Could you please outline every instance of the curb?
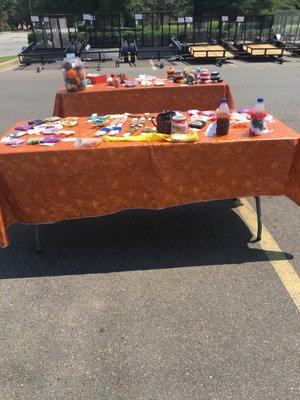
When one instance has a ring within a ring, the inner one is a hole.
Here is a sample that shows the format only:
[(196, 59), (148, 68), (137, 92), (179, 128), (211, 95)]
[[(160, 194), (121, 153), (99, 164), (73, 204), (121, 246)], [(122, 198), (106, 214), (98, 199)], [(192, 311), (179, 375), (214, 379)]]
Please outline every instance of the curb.
[(17, 65), (19, 65), (19, 60), (18, 58), (14, 58), (14, 59), (6, 61), (2, 63), (0, 63), (0, 72), (5, 71), (12, 69)]

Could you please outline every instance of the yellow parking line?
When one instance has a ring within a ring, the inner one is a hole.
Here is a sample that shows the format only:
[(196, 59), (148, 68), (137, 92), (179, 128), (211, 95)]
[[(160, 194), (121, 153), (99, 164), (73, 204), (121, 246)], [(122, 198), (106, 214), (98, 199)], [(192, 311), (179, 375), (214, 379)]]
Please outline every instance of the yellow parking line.
[(153, 70), (157, 70), (157, 68), (154, 63), (152, 59), (149, 60), (151, 66)]
[[(284, 286), (296, 305), (300, 312), (300, 279), (297, 273), (294, 269), (292, 265), (287, 259), (281, 260), (277, 260), (271, 259), (268, 255), (268, 251), (274, 252), (278, 252), (282, 253), (281, 249), (278, 245), (275, 240), (265, 226), (263, 226), (262, 233), (262, 238), (260, 242), (259, 241), (261, 247), (265, 252)], [(242, 218), (249, 227), (252, 232), (256, 232), (257, 223), (257, 219), (256, 214), (249, 202), (246, 198), (241, 198), (242, 203), (243, 205), (238, 209), (240, 214)]]

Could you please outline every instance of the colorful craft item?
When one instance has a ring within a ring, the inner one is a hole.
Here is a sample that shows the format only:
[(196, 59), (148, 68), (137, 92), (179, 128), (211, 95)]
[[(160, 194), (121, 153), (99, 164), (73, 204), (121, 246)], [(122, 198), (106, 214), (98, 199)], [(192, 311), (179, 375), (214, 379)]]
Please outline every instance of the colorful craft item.
[(115, 75), (113, 74), (109, 77), (108, 77), (106, 82), (107, 86), (114, 86), (114, 81)]
[(109, 135), (113, 136), (119, 133), (120, 133), (120, 132), (122, 129), (123, 124), (124, 123), (120, 122), (116, 124), (115, 124), (109, 133)]
[(114, 87), (116, 88), (120, 86), (121, 82), (120, 78), (118, 77), (117, 76), (114, 80)]
[(35, 119), (37, 120), (28, 121), (28, 125), (33, 126), (37, 126), (45, 123), (45, 120), (39, 119)]
[(61, 121), (61, 125), (64, 127), (72, 127), (77, 125), (78, 123), (78, 117), (68, 117), (62, 120)]
[(212, 73), (211, 71), (210, 77), (211, 81), (216, 83), (217, 82), (221, 82), (220, 75), (221, 74), (217, 71), (213, 71)]
[(77, 73), (75, 69), (71, 68), (71, 69), (67, 71), (67, 77), (71, 79), (73, 79), (77, 78)]
[(173, 78), (174, 83), (183, 83), (184, 81), (184, 75), (182, 71), (180, 70), (175, 70)]
[(25, 131), (18, 131), (16, 132), (11, 132), (9, 135), (10, 138), (18, 138), (23, 136), (27, 134), (26, 133)]
[(124, 73), (120, 73), (119, 75), (118, 73), (118, 78), (120, 79), (120, 83), (122, 84), (126, 83), (126, 82), (128, 79)]
[(200, 113), (200, 111), (196, 109), (192, 109), (194, 110), (188, 110), (188, 115), (191, 115), (189, 116), (194, 115), (199, 115)]
[(94, 113), (92, 114), (88, 117), (87, 122), (90, 123), (94, 122), (98, 116), (97, 113)]
[(24, 125), (19, 125), (14, 128), (18, 131), (26, 131), (32, 128), (32, 126), (28, 124), (22, 124)]
[(167, 68), (167, 77), (169, 80), (173, 80), (173, 78), (175, 71), (174, 67), (170, 66)]
[(187, 72), (185, 79), (186, 79), (186, 83), (190, 85), (194, 85), (196, 82), (196, 77), (194, 73), (193, 72), (189, 72), (188, 74)]
[(26, 143), (28, 144), (26, 145), (37, 145), (41, 143), (42, 139), (40, 138), (30, 138), (32, 139), (28, 139)]
[(58, 134), (58, 136), (63, 138), (68, 137), (76, 133), (74, 132), (76, 131), (70, 130), (62, 130), (60, 131), (55, 133), (57, 136)]
[(97, 137), (105, 135), (109, 133), (112, 128), (112, 124), (111, 126), (102, 127), (99, 131), (95, 133), (95, 137), (96, 135)]
[(55, 143), (60, 142), (61, 139), (57, 136), (48, 136), (50, 137), (45, 137), (41, 139), (41, 143)]
[(142, 86), (152, 86), (154, 80), (155, 81), (157, 78), (154, 76), (153, 76), (146, 74), (142, 74), (137, 78), (135, 79), (138, 83), (139, 81)]
[(164, 81), (163, 81), (159, 79), (158, 79), (154, 81), (154, 86), (164, 86), (165, 85)]
[(110, 74), (112, 75), (108, 78), (107, 79), (106, 84), (109, 86), (119, 87), (121, 83), (121, 81), (120, 77), (115, 75), (116, 74)]
[(48, 117), (44, 120), (47, 122), (51, 122), (49, 123), (56, 122), (57, 122), (61, 120), (61, 118), (57, 116), (50, 116), (52, 117)]
[(94, 119), (93, 123), (93, 127), (97, 128), (98, 127), (102, 127), (108, 125), (108, 123), (107, 116), (98, 116), (98, 117)]
[(56, 133), (59, 129), (59, 128), (51, 126), (47, 126), (45, 127), (38, 132), (44, 135), (52, 135)]
[(4, 142), (5, 144), (13, 147), (17, 147), (24, 143), (25, 141), (25, 139), (15, 138), (9, 138), (8, 140)]
[(135, 87), (136, 85), (136, 81), (134, 80), (130, 80), (125, 82), (125, 87)]
[(202, 69), (200, 73), (200, 82), (203, 83), (207, 83), (210, 79), (210, 75), (209, 70), (205, 69)]
[(141, 86), (147, 87), (148, 86), (152, 86), (153, 79), (151, 79), (153, 78), (147, 75), (143, 75), (145, 76), (140, 76), (141, 78), (140, 82)]
[(202, 111), (202, 113), (201, 114), (210, 119), (212, 119), (216, 118), (216, 112), (214, 111)]

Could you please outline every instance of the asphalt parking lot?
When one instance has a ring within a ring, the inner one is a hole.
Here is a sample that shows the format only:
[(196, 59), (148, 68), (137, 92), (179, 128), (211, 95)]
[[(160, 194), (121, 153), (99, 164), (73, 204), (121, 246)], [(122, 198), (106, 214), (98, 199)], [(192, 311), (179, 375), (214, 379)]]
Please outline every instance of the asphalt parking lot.
[[(253, 199), (242, 199), (240, 208), (230, 201), (193, 204), (160, 211), (133, 210), (95, 219), (63, 222), (41, 227), (43, 251), (40, 256), (34, 252), (33, 227), (17, 224), (10, 228), (11, 246), (0, 250), (0, 400), (100, 399), (125, 400), (181, 400), (186, 399), (227, 400), (295, 400), (300, 398), (300, 352), (299, 287), (277, 271), (283, 271), (293, 278), (300, 273), (300, 208), (285, 197), (262, 198), (264, 231), (262, 244), (252, 243)], [(267, 110), (300, 132), (300, 60), (292, 59), (282, 65), (270, 62), (248, 62), (234, 61), (223, 66), (220, 70), (223, 79), (229, 81), (237, 106), (252, 106), (258, 96), (264, 96)], [(52, 114), (55, 92), (63, 80), (58, 64), (51, 64), (38, 74), (34, 66), (0, 73), (1, 88), (0, 105), (0, 135), (17, 120), (41, 117)], [(137, 61), (137, 66), (122, 65), (117, 70), (112, 62), (104, 65), (101, 70), (106, 73), (117, 71), (133, 76), (146, 72), (157, 75), (165, 75), (165, 69), (159, 69), (155, 61)], [(218, 69), (212, 65), (207, 65), (210, 70)], [(89, 70), (95, 71), (95, 64)]]

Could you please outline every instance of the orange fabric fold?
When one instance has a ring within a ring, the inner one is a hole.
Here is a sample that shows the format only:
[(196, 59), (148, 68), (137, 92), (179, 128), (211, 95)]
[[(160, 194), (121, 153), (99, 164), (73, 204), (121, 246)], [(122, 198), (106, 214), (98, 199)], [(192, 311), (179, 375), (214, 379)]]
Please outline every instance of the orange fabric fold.
[(162, 87), (145, 87), (139, 86), (132, 88), (128, 88), (121, 86), (117, 88), (111, 87), (104, 84), (98, 84), (81, 92), (70, 93), (62, 89), (56, 95), (53, 115), (62, 117), (73, 116), (87, 116), (93, 113), (97, 113), (100, 115), (129, 112), (133, 113), (150, 112), (160, 112), (168, 109), (173, 110), (187, 110), (191, 109), (208, 110), (214, 110), (219, 106), (221, 97), (227, 97), (228, 103), (231, 109), (235, 108), (233, 97), (229, 85), (223, 82), (221, 83), (199, 84), (193, 86), (176, 84), (166, 81), (166, 85)]
[[(73, 143), (60, 142), (53, 147), (33, 146), (24, 144), (14, 149), (0, 142), (0, 244), (5, 247), (8, 243), (7, 228), (14, 222), (34, 224), (51, 223), (63, 220), (93, 216), (99, 216), (133, 208), (157, 209), (194, 202), (248, 196), (268, 195), (273, 196), (286, 194), (300, 206), (300, 188), (299, 184), (300, 158), (299, 134), (278, 120), (268, 126), (272, 131), (259, 137), (250, 136), (243, 128), (231, 128), (228, 136), (207, 138), (204, 134), (205, 128), (199, 132), (199, 141), (195, 143), (170, 143), (166, 142), (148, 143), (144, 142), (100, 143), (96, 149), (76, 149)], [(81, 117), (74, 136), (92, 137), (96, 130)]]
[(300, 205), (300, 139), (297, 144), (294, 157), (290, 172), (289, 180), (288, 181), (285, 190), (285, 195), (299, 205)]

